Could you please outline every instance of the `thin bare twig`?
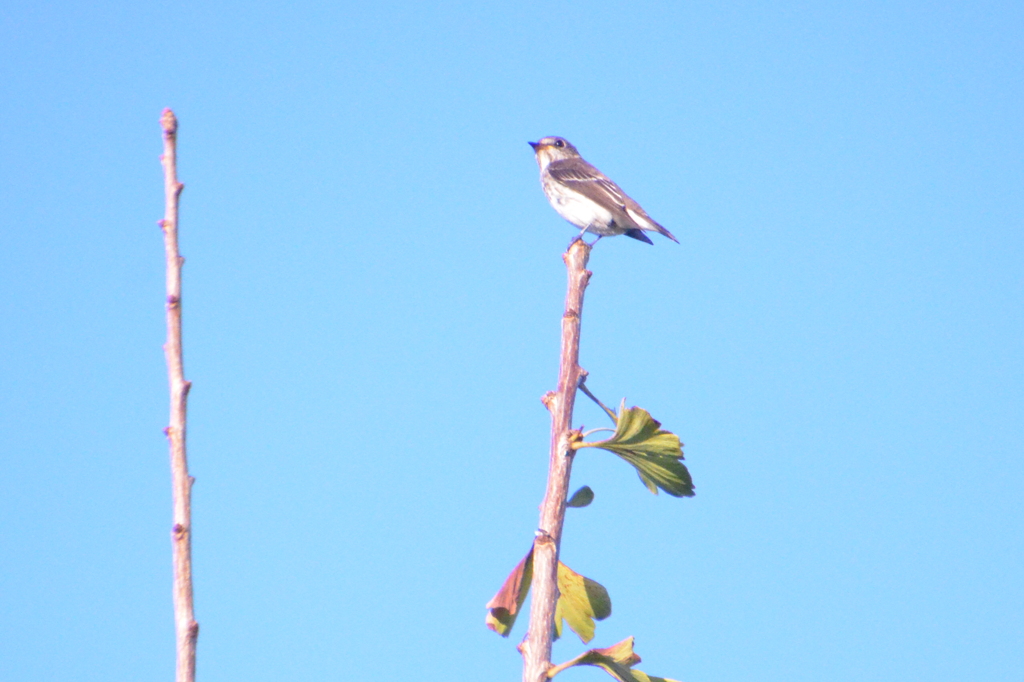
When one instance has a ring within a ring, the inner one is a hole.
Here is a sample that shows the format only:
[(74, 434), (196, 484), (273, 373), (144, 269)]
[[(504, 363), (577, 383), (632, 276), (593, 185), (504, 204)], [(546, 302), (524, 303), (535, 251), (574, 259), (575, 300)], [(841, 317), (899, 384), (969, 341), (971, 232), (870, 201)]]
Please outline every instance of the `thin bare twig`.
[(572, 440), (580, 435), (571, 426), (576, 393), (583, 371), (578, 362), (582, 308), (585, 290), (591, 275), (586, 269), (590, 248), (585, 242), (577, 239), (563, 256), (568, 272), (568, 287), (562, 325), (560, 368), (557, 390), (546, 394), (543, 400), (552, 417), (549, 474), (545, 496), (541, 506), (540, 525), (535, 538), (533, 560), (532, 601), (528, 634), (520, 646), (524, 661), (523, 682), (546, 682), (548, 670), (551, 666), (551, 654), (554, 631), (554, 613), (558, 596), (557, 581), (558, 558), (574, 451), (571, 447)]
[(165, 180), (165, 217), (160, 223), (164, 234), (166, 257), (166, 291), (167, 340), (164, 347), (167, 364), (170, 389), (170, 422), (165, 432), (169, 441), (173, 500), (172, 550), (173, 564), (173, 597), (175, 616), (177, 649), (176, 682), (194, 682), (196, 646), (199, 626), (194, 617), (191, 560), (191, 488), (194, 480), (188, 473), (186, 450), (186, 425), (187, 397), (192, 384), (184, 379), (181, 324), (181, 267), (184, 261), (178, 250), (178, 204), (183, 185), (177, 181), (176, 162), (177, 121), (171, 109), (165, 109), (160, 121), (163, 132), (163, 154), (161, 158)]

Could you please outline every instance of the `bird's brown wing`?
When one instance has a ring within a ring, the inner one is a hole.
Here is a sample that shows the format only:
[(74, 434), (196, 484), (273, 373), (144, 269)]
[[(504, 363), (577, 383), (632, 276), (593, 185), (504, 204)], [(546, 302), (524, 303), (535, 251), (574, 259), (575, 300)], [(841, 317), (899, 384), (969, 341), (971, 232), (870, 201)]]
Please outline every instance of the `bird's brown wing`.
[(652, 219), (637, 202), (627, 195), (619, 186), (593, 166), (580, 158), (552, 162), (548, 167), (548, 172), (552, 178), (612, 211), (617, 223), (625, 227), (654, 230), (678, 243), (677, 239), (665, 228)]
[(624, 212), (627, 207), (627, 203), (632, 201), (617, 185), (597, 169), (582, 159), (577, 158), (568, 160), (556, 161), (549, 165), (548, 171), (552, 178), (568, 187), (605, 207), (616, 207), (620, 212)]

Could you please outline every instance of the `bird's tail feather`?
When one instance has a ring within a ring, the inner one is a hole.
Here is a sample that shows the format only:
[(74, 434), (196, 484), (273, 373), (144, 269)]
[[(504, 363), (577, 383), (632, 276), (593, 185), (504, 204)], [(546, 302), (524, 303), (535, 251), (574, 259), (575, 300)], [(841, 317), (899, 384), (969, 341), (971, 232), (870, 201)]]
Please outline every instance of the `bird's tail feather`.
[(658, 232), (663, 235), (670, 239), (678, 244), (678, 240), (666, 229), (659, 224), (655, 223), (652, 221)]
[(653, 243), (647, 235), (641, 229), (637, 228), (626, 230), (625, 235), (640, 241), (648, 243), (653, 245)]

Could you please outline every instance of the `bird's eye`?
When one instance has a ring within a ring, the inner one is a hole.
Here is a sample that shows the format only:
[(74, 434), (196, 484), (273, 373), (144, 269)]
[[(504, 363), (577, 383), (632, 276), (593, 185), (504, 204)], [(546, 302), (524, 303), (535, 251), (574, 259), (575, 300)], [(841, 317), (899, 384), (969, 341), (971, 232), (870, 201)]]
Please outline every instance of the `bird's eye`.
[(565, 144), (563, 140), (559, 139), (555, 141), (554, 145), (559, 148), (563, 148)]

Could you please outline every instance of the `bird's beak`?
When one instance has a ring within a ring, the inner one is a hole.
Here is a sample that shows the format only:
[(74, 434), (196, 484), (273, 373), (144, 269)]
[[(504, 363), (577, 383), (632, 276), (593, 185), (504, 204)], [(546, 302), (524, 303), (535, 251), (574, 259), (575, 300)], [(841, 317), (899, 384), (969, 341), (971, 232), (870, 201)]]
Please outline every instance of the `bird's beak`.
[(538, 151), (539, 148), (543, 146), (540, 142), (528, 142), (528, 144), (532, 147), (535, 152)]

